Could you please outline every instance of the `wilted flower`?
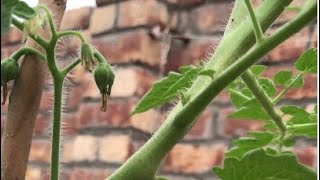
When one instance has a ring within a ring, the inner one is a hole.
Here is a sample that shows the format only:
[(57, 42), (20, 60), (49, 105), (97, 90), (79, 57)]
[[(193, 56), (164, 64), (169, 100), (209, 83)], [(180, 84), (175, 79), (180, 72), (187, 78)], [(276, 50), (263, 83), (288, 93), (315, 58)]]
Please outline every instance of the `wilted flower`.
[(94, 57), (91, 46), (87, 43), (83, 43), (81, 46), (81, 51), (80, 49), (81, 57), (81, 65), (83, 65), (84, 63), (85, 68), (91, 72), (93, 68), (94, 64)]
[(37, 13), (36, 14), (33, 18), (25, 20), (24, 23), (23, 34), (22, 41), (25, 41), (27, 38), (30, 33), (36, 37), (37, 37), (37, 31), (42, 28), (43, 28), (43, 26), (46, 22), (46, 18), (44, 14), (40, 12), (40, 10), (39, 10), (35, 12)]
[(7, 85), (8, 82), (15, 79), (18, 75), (19, 71), (19, 66), (17, 62), (13, 59), (11, 58), (7, 58), (1, 62), (1, 86), (3, 86), (3, 98), (2, 105), (5, 104), (7, 97), (8, 92)]
[(101, 93), (102, 97), (102, 104), (101, 109), (102, 111), (106, 111), (107, 103), (107, 94), (108, 96), (111, 94), (111, 90), (114, 80), (115, 76), (113, 71), (111, 67), (106, 63), (101, 63), (95, 68), (94, 73), (94, 78), (97, 85)]

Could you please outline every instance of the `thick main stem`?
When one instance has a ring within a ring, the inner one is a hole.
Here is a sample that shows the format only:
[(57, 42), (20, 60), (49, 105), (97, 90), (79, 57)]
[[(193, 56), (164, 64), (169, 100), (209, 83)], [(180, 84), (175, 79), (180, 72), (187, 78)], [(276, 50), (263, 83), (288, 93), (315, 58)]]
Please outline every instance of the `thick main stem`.
[[(262, 43), (258, 44), (244, 55), (237, 61), (231, 65), (227, 63), (235, 59), (226, 59), (222, 62), (215, 62), (222, 66), (220, 68), (228, 67), (224, 71), (217, 75), (215, 79), (207, 84), (202, 81), (195, 82), (194, 85), (199, 83), (203, 84), (197, 87), (198, 91), (187, 104), (182, 106), (180, 102), (172, 112), (171, 112), (162, 126), (146, 144), (137, 152), (119, 169), (108, 179), (112, 180), (143, 179), (148, 180), (152, 180), (162, 159), (171, 148), (185, 135), (195, 122), (195, 120), (216, 95), (220, 93), (228, 84), (238, 77), (248, 68), (256, 62), (268, 52), (294, 34), (300, 30), (307, 24), (315, 18), (317, 14), (317, 8), (316, 1), (314, 1), (311, 6), (302, 11), (299, 15), (290, 22), (285, 25), (273, 35), (266, 39)], [(266, 7), (271, 13), (275, 13), (275, 8), (280, 8), (280, 12), (285, 7), (278, 7), (283, 3), (288, 3), (283, 1), (266, 1), (263, 2), (279, 6), (270, 7)], [(244, 28), (245, 33), (254, 33), (246, 28), (247, 22), (238, 27)], [(235, 34), (239, 37), (238, 31), (232, 31), (229, 35), (235, 36)], [(265, 21), (262, 27), (268, 26)], [(213, 62), (208, 62), (209, 67)], [(265, 16), (269, 13), (263, 12)], [(269, 19), (270, 25), (273, 21)], [(273, 15), (270, 13), (268, 18)], [(226, 52), (228, 48), (224, 47)], [(226, 55), (227, 52), (221, 53)]]
[(280, 116), (276, 112), (274, 106), (272, 102), (268, 96), (265, 92), (261, 87), (249, 69), (248, 71), (244, 72), (241, 77), (242, 79), (250, 90), (253, 93), (257, 100), (268, 114), (270, 117), (278, 127), (280, 131), (281, 137), (285, 137), (286, 127)]
[(52, 136), (52, 142), (51, 161), (51, 180), (58, 180), (59, 178), (59, 163), (60, 143), (60, 134), (61, 118), (62, 94), (63, 82), (63, 78), (54, 78), (54, 109)]

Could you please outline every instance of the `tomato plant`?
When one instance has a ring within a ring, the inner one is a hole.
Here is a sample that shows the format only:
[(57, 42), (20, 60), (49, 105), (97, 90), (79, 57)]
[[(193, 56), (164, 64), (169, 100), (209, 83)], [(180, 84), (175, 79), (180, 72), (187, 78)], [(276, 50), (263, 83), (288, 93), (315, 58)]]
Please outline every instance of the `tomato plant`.
[[(191, 128), (200, 114), (207, 106), (224, 88), (229, 92), (231, 101), (237, 110), (228, 117), (263, 121), (265, 125), (263, 130), (251, 132), (246, 137), (242, 137), (234, 141), (231, 148), (227, 152), (223, 167), (213, 167), (212, 173), (223, 179), (316, 179), (317, 175), (315, 171), (299, 163), (292, 152), (284, 150), (284, 147), (290, 147), (294, 145), (295, 137), (304, 136), (310, 138), (317, 138), (317, 106), (313, 112), (308, 112), (304, 109), (293, 105), (277, 107), (279, 100), (287, 93), (290, 88), (300, 88), (303, 84), (303, 75), (317, 73), (317, 49), (308, 49), (296, 60), (294, 67), (299, 72), (295, 74), (290, 71), (280, 71), (270, 79), (260, 75), (268, 67), (256, 64), (259, 60), (278, 45), (296, 33), (315, 19), (317, 15), (317, 0), (307, 0), (302, 8), (298, 8), (299, 12), (294, 18), (282, 26), (273, 34), (266, 36), (264, 33), (293, 0), (286, 0), (279, 1), (271, 0), (265, 0), (255, 11), (250, 0), (237, 0), (235, 4), (223, 37), (214, 54), (205, 62), (197, 66), (186, 66), (180, 67), (179, 72), (172, 72), (166, 77), (156, 82), (140, 101), (131, 114), (135, 115), (165, 103), (179, 99), (175, 107), (162, 125), (146, 144), (141, 148), (113, 174), (108, 179), (112, 180), (135, 179), (151, 180), (164, 178), (156, 178), (157, 171), (162, 160), (175, 144), (182, 139)], [(7, 1), (0, 2), (7, 7), (1, 17), (6, 17), (1, 25), (1, 36), (7, 31), (11, 23), (22, 31), (36, 42), (45, 50), (45, 54), (31, 48), (23, 47), (1, 63), (1, 85), (3, 89), (4, 103), (7, 95), (7, 83), (18, 78), (19, 66), (17, 62), (22, 55), (31, 54), (36, 56), (47, 64), (54, 81), (54, 102), (51, 167), (51, 180), (59, 179), (59, 156), (61, 109), (61, 96), (64, 79), (69, 72), (80, 63), (89, 71), (93, 71), (95, 81), (102, 95), (102, 103), (101, 110), (106, 111), (107, 96), (110, 95), (115, 75), (111, 67), (97, 50), (87, 43), (80, 33), (76, 31), (56, 31), (50, 11), (44, 6), (38, 6), (33, 9), (17, 0)], [(82, 43), (80, 51), (81, 55), (79, 59), (75, 59), (70, 65), (62, 68), (57, 66), (55, 59), (55, 46), (59, 38), (70, 35), (79, 37)], [(37, 34), (37, 29), (44, 27), (48, 25), (51, 33), (50, 39), (46, 40)], [(282, 90), (278, 92), (275, 86), (281, 86)], [(17, 16), (23, 18), (24, 22), (18, 21)], [(285, 122), (284, 117), (288, 117), (290, 119)]]

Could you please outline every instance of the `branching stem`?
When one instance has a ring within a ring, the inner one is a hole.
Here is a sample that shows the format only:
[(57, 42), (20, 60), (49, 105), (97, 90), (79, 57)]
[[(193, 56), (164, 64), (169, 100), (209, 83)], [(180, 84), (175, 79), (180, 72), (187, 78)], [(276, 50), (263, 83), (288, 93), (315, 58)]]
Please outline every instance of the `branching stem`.
[(257, 100), (268, 114), (270, 117), (272, 119), (279, 129), (281, 136), (281, 140), (285, 135), (286, 131), (286, 127), (280, 115), (277, 114), (275, 110), (274, 106), (272, 102), (268, 96), (259, 84), (254, 76), (251, 72), (252, 71), (248, 70), (244, 72), (241, 77), (242, 79), (250, 90), (254, 95)]
[(46, 62), (46, 57), (40, 52), (32, 48), (24, 47), (15, 52), (11, 55), (12, 58), (18, 61), (21, 56), (26, 55), (32, 55), (37, 56), (37, 58)]
[[(45, 49), (48, 47), (49, 43), (49, 42), (46, 41), (46, 40), (39, 36), (35, 36), (32, 34), (28, 34), (28, 36), (34, 40), (36, 42), (42, 47)], [(12, 17), (12, 24), (22, 31), (23, 31), (24, 26), (23, 23), (19, 22), (19, 20), (18, 20), (14, 17)]]
[(302, 77), (303, 74), (301, 73), (299, 74), (294, 78), (290, 84), (284, 87), (284, 88), (272, 101), (272, 102), (275, 106), (280, 100), (288, 91), (296, 82), (298, 80)]
[(256, 39), (256, 42), (259, 43), (263, 40), (263, 32), (261, 27), (258, 21), (252, 5), (251, 0), (245, 0), (246, 5), (251, 19), (252, 21), (253, 26)]

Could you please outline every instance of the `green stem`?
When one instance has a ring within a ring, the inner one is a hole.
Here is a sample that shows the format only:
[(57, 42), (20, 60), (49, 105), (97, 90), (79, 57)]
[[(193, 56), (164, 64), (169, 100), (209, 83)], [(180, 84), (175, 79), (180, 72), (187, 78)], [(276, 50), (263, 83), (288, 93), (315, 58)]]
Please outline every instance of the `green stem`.
[(245, 0), (246, 5), (249, 12), (249, 14), (251, 18), (254, 29), (254, 31), (256, 38), (256, 40), (259, 44), (263, 39), (263, 34), (262, 29), (258, 21), (253, 8), (252, 5), (251, 0)]
[[(33, 34), (29, 34), (28, 36), (35, 41), (41, 46), (45, 49), (47, 48), (49, 43), (41, 37), (39, 36), (34, 36)], [(12, 17), (12, 24), (22, 31), (23, 31), (24, 26), (23, 23), (19, 22), (15, 17)]]
[(63, 79), (64, 78), (59, 78), (59, 76), (55, 77), (54, 78), (54, 108), (52, 136), (52, 142), (51, 161), (51, 180), (59, 180), (59, 163), (60, 143), (60, 136), (61, 116), (61, 107), (62, 103), (61, 101), (62, 97)]
[(95, 49), (93, 53), (94, 55), (94, 56), (99, 63), (106, 63), (104, 59), (105, 59), (101, 53), (96, 50)]
[(78, 59), (74, 61), (69, 65), (62, 70), (61, 73), (65, 76), (76, 66), (81, 62), (81, 59)]
[(301, 124), (289, 125), (287, 126), (288, 132), (292, 133), (293, 134), (297, 131), (306, 131), (304, 132), (313, 131), (316, 129), (317, 129), (317, 123), (309, 123), (307, 124)]
[(228, 89), (228, 91), (233, 93), (237, 95), (238, 96), (239, 96), (244, 99), (246, 100), (250, 100), (250, 97), (247, 96), (242, 93), (241, 93), (238, 91), (234, 89)]
[(17, 61), (19, 60), (21, 56), (26, 55), (33, 55), (46, 62), (46, 58), (43, 54), (36, 50), (32, 48), (24, 47), (20, 49), (12, 54), (11, 57)]
[(281, 117), (276, 112), (274, 106), (272, 102), (268, 96), (265, 92), (261, 87), (250, 70), (246, 70), (241, 76), (242, 79), (250, 90), (253, 93), (257, 100), (275, 123), (278, 127), (281, 135), (281, 140), (285, 135), (286, 131), (286, 127)]
[(86, 41), (85, 39), (80, 32), (76, 31), (62, 31), (57, 33), (57, 38), (60, 38), (66, 36), (72, 36), (72, 35), (76, 36), (80, 39), (82, 43), (85, 43)]
[(47, 16), (47, 18), (49, 22), (50, 30), (51, 28), (52, 38), (54, 38), (56, 36), (57, 32), (55, 26), (53, 22), (52, 15), (48, 8), (47, 7), (43, 5), (38, 5), (40, 6), (36, 6), (39, 8), (45, 11), (45, 12)]
[(301, 78), (303, 74), (301, 73), (297, 75), (292, 81), (289, 85), (285, 86), (285, 87), (272, 101), (272, 102), (275, 106), (280, 100), (288, 91), (294, 84), (295, 82)]
[[(223, 63), (215, 60), (214, 63), (220, 63), (225, 70), (218, 75), (215, 79), (207, 84), (199, 79), (193, 84), (193, 88), (197, 89), (198, 93), (194, 93), (189, 102), (183, 106), (179, 102), (177, 105), (171, 112), (163, 124), (147, 143), (128, 160), (112, 175), (107, 179), (112, 180), (142, 179), (149, 180), (154, 179), (155, 174), (161, 161), (177, 142), (179, 142), (191, 128), (199, 114), (202, 112), (215, 96), (219, 94), (226, 86), (242, 74), (243, 72), (271, 50), (278, 45), (300, 30), (317, 16), (317, 6), (315, 1), (312, 6), (299, 14), (292, 20), (286, 24), (270, 37), (265, 39), (262, 43), (258, 44), (249, 51), (238, 60), (230, 66), (227, 63), (233, 59), (225, 59)], [(266, 6), (265, 8), (271, 13), (267, 19), (272, 23), (274, 19), (269, 20), (275, 13), (279, 15), (277, 9), (281, 12), (284, 7), (279, 6), (288, 3), (288, 1), (272, 1), (265, 0), (263, 4), (268, 5), (272, 4), (277, 6), (271, 7)], [(235, 37), (240, 35), (248, 30), (247, 23), (243, 23), (240, 27), (245, 29), (240, 29), (230, 32), (229, 36)], [(237, 42), (237, 41), (226, 39), (224, 44), (228, 44), (226, 41), (229, 40), (229, 45), (224, 49), (229, 49), (231, 43)], [(209, 67), (213, 62), (208, 62)], [(220, 55), (220, 58), (224, 53), (224, 56), (227, 51)], [(268, 14), (269, 13), (259, 11), (262, 13)], [(264, 24), (265, 28), (269, 24)], [(203, 85), (196, 86), (199, 83)]]

